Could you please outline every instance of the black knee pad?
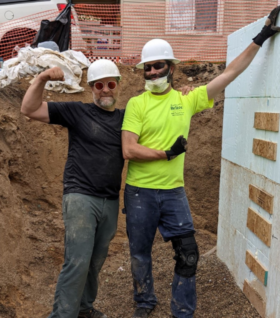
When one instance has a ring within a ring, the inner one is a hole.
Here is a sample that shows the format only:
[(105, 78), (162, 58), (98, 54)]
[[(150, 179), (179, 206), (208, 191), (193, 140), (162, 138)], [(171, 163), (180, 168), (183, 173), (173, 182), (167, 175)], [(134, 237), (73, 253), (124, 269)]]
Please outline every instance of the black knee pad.
[(174, 260), (176, 260), (175, 268), (175, 272), (180, 276), (187, 278), (194, 276), (196, 272), (199, 255), (198, 247), (195, 239), (193, 234), (184, 236), (172, 238), (172, 244), (175, 251), (175, 255)]

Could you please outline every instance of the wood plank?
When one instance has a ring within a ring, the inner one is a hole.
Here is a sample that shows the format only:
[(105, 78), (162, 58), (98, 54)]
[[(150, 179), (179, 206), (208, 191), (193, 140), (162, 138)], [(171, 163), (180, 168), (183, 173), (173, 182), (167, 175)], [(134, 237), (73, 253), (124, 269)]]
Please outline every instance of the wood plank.
[(270, 223), (258, 213), (252, 209), (248, 207), (247, 223), (247, 227), (260, 239), (269, 247), (271, 246), (272, 224)]
[(261, 207), (268, 212), (268, 213), (273, 214), (273, 206), (274, 196), (273, 196), (264, 190), (257, 187), (251, 184), (249, 186), (249, 197), (250, 199)]
[(243, 288), (243, 292), (250, 302), (255, 308), (258, 312), (261, 317), (264, 318), (265, 318), (266, 308), (266, 304), (264, 300), (255, 289), (254, 289), (246, 279), (245, 278)]
[(265, 286), (267, 286), (268, 272), (268, 271), (265, 266), (262, 265), (259, 261), (255, 259), (254, 255), (249, 251), (247, 249), (246, 254), (246, 258), (245, 262), (246, 264), (249, 268), (255, 275), (264, 285)]
[(279, 113), (272, 113), (260, 112), (256, 112), (255, 115), (254, 124), (254, 128), (258, 129), (271, 131), (278, 132), (279, 130)]
[(253, 150), (252, 150), (255, 155), (261, 156), (267, 159), (271, 160), (276, 161), (277, 153), (277, 143), (272, 142), (264, 140), (254, 138), (253, 141)]

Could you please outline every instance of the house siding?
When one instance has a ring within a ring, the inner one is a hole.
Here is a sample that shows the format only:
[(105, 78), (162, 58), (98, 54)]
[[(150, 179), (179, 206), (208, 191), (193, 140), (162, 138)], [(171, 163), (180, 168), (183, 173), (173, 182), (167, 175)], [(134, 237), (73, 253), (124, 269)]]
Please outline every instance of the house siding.
[[(186, 18), (188, 11), (185, 7), (183, 14), (177, 9), (176, 15), (172, 17), (171, 3), (169, 1), (127, 0), (122, 0), (121, 13), (121, 19), (123, 42), (122, 41), (123, 52), (123, 56), (131, 57), (135, 58), (135, 62), (140, 58), (142, 47), (148, 41), (154, 38), (161, 38), (167, 40), (172, 46), (176, 57), (182, 60), (211, 61), (224, 61), (227, 49), (227, 36), (237, 30), (268, 14), (277, 4), (278, 0), (269, 0), (265, 1), (261, 0), (250, 1), (238, 0), (196, 0), (193, 14), (195, 21), (190, 23), (192, 30), (187, 30), (188, 18), (191, 22), (191, 17)], [(217, 15), (211, 18), (211, 24), (216, 23), (216, 30), (205, 30), (206, 23), (197, 23), (198, 17), (198, 3), (202, 7), (207, 1), (208, 5), (216, 3), (217, 9)], [(171, 18), (175, 23), (175, 27), (169, 32)], [(180, 22), (182, 26), (186, 25), (186, 29), (180, 27)], [(178, 32), (176, 30), (176, 24), (179, 25)], [(182, 1), (182, 5), (186, 4)], [(175, 18), (178, 14), (178, 19)]]

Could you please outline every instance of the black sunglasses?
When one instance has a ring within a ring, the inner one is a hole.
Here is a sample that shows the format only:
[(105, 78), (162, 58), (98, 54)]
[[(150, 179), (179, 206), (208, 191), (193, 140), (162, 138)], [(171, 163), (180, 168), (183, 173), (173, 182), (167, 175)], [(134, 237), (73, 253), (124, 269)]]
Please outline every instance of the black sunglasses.
[(155, 70), (159, 70), (163, 68), (164, 68), (167, 63), (165, 62), (157, 62), (153, 64), (148, 64), (144, 65), (144, 71), (146, 72), (150, 72), (152, 68), (152, 66)]

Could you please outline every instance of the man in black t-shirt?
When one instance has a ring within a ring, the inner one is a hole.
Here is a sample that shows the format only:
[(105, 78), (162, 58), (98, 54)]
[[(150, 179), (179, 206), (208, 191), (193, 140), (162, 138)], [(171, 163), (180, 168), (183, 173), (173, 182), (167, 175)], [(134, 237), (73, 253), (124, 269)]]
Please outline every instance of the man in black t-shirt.
[(65, 227), (65, 258), (63, 267), (58, 280), (53, 311), (48, 318), (106, 318), (106, 315), (93, 308), (92, 304), (96, 298), (98, 286), (98, 274), (106, 258), (109, 244), (116, 233), (119, 202), (119, 193), (121, 182), (121, 175), (124, 163), (121, 147), (121, 129), (124, 111), (115, 108), (115, 104), (119, 90), (120, 73), (116, 65), (108, 60), (99, 60), (91, 64), (88, 70), (88, 82), (92, 89), (94, 104), (85, 104), (81, 102), (44, 102), (42, 98), (44, 87), (47, 81), (65, 80), (63, 71), (57, 67), (49, 69), (41, 73), (27, 91), (22, 103), (21, 112), (30, 118), (46, 123), (61, 125), (68, 128), (69, 140), (68, 156), (64, 172), (63, 211), (63, 216)]

